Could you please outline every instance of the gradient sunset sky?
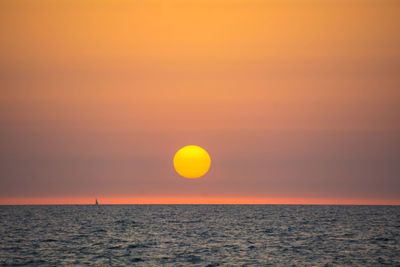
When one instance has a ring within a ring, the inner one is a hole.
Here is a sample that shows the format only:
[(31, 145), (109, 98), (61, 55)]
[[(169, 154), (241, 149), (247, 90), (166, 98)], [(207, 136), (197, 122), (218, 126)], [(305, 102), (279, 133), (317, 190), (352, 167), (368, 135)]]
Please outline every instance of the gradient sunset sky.
[[(1, 0), (0, 8), (0, 204), (50, 204), (93, 203), (96, 197), (100, 203), (241, 203), (400, 204), (400, 1), (380, 0), (151, 0), (88, 0), (78, 1), (56, 0)], [(172, 160), (176, 151), (186, 145), (199, 145), (208, 151), (212, 160), (210, 172), (199, 180), (182, 179), (174, 170)]]

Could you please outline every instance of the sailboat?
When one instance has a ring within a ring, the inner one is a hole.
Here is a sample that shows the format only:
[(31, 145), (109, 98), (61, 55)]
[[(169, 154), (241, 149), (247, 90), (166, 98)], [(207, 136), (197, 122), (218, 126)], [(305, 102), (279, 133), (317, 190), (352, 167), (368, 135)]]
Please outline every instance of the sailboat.
[(95, 205), (98, 206), (99, 205), (98, 200), (96, 198)]

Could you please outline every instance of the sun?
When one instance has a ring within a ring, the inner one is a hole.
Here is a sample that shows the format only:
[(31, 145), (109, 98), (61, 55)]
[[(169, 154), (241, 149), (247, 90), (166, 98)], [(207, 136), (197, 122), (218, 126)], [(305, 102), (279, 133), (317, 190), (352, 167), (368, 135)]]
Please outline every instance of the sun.
[(173, 161), (174, 167), (177, 173), (182, 176), (186, 178), (198, 178), (206, 174), (209, 169), (211, 164), (211, 160), (209, 155), (206, 150), (198, 146), (194, 145), (189, 145), (184, 147), (177, 151), (174, 157)]

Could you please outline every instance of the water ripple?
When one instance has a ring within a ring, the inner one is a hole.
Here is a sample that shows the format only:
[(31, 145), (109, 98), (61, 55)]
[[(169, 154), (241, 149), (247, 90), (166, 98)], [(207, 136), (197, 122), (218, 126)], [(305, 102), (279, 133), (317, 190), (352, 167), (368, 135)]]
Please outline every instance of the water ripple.
[(338, 266), (400, 266), (400, 206), (312, 206), (290, 205), (122, 205), (86, 206), (79, 206), (0, 206), (0, 265), (5, 266), (26, 265), (43, 266), (74, 265), (83, 265), (188, 266)]

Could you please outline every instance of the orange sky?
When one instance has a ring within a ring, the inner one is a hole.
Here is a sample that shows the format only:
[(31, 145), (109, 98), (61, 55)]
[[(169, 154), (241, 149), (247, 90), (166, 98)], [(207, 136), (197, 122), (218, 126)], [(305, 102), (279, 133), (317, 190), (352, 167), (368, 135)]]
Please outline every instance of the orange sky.
[[(400, 49), (400, 2), (388, 0), (331, 0), (325, 1), (303, 0), (247, 0), (137, 1), (119, 0), (51, 1), (5, 0), (0, 3), (0, 204), (43, 203), (91, 203), (96, 196), (103, 203), (359, 203), (375, 204), (400, 203)], [(173, 170), (172, 157), (180, 147), (190, 144), (200, 145), (210, 153), (212, 164), (209, 174), (196, 181), (181, 179)]]

